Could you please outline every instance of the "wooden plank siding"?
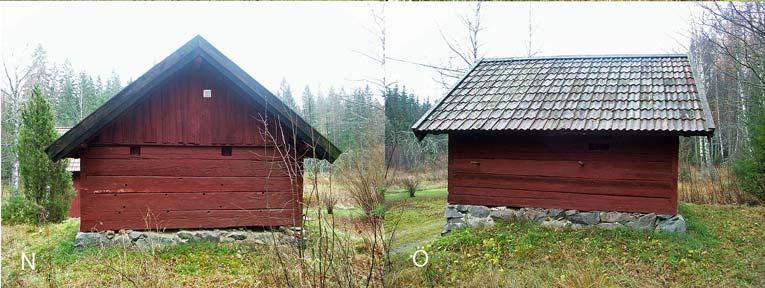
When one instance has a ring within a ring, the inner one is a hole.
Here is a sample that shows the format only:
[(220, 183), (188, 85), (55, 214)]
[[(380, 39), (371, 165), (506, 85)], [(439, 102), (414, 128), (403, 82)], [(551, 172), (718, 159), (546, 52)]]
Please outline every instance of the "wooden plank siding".
[[(130, 155), (130, 146), (119, 146), (91, 147), (82, 155), (82, 165), (87, 168), (80, 180), (81, 214), (81, 231), (94, 231), (128, 229), (146, 229), (209, 228), (260, 226), (300, 226), (301, 215), (302, 184), (298, 177), (289, 177), (295, 170), (288, 171), (284, 162), (273, 161), (274, 148), (232, 147), (232, 156), (221, 156), (221, 147), (150, 147), (151, 154)], [(160, 155), (168, 155), (167, 159), (157, 159)], [(289, 169), (298, 169), (296, 164)], [(258, 149), (260, 153), (252, 153)]]
[[(140, 102), (122, 114), (113, 122), (96, 134), (89, 144), (100, 145), (116, 144), (189, 145), (230, 145), (259, 147), (274, 144), (265, 133), (264, 117), (269, 114), (262, 107), (247, 97), (227, 79), (215, 73), (210, 65), (203, 61), (181, 70), (150, 92), (146, 100)], [(212, 98), (202, 98), (202, 89), (212, 89)], [(272, 117), (267, 120), (270, 129), (276, 126), (276, 120)]]
[[(290, 127), (284, 127), (285, 133), (274, 133), (277, 121), (272, 115), (204, 61), (196, 59), (151, 90), (147, 96), (102, 129), (83, 147), (81, 154), (81, 172), (78, 191), (80, 204), (81, 231), (200, 228), (284, 226), (302, 226), (302, 175), (299, 170), (303, 157), (295, 152), (305, 149), (292, 147)], [(265, 134), (266, 130), (286, 138), (289, 142), (272, 139)], [(202, 89), (212, 89), (212, 98), (202, 98)], [(289, 152), (291, 161), (284, 161), (280, 151)], [(223, 155), (223, 147), (231, 147), (231, 155)], [(131, 153), (131, 148), (141, 150), (139, 154)], [(265, 125), (261, 117), (268, 117)]]
[(71, 201), (68, 213), (69, 217), (73, 217), (78, 218), (80, 217), (80, 191), (79, 193), (80, 187), (80, 172), (78, 171), (73, 173), (72, 178), (75, 195)]
[(495, 206), (552, 208), (673, 214), (677, 213), (677, 180), (678, 136), (615, 136), (559, 135), (473, 135), (451, 134), (449, 138), (448, 201), (453, 204), (465, 204)]

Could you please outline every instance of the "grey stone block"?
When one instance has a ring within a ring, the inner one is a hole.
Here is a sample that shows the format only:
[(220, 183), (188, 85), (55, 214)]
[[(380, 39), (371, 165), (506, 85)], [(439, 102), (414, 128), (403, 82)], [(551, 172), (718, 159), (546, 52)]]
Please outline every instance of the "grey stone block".
[(618, 223), (613, 223), (603, 222), (605, 223), (600, 223), (596, 225), (598, 227), (604, 229), (611, 230), (616, 229), (620, 227), (623, 227), (623, 225)]
[(95, 232), (78, 232), (75, 237), (74, 247), (78, 248), (96, 246), (107, 246), (109, 240), (103, 234)]
[(454, 218), (450, 219), (447, 219), (447, 222), (450, 223), (460, 223), (464, 224), (465, 223), (464, 218)]
[(594, 225), (600, 222), (600, 217), (599, 212), (582, 212), (574, 214), (573, 214), (566, 217), (566, 220), (567, 219), (575, 223), (583, 224), (588, 225)]
[(490, 218), (489, 217), (481, 218), (469, 216), (467, 217), (466, 218), (466, 224), (471, 227), (490, 227), (495, 225), (494, 221)]
[(552, 218), (555, 219), (559, 219), (564, 217), (565, 216), (564, 211), (563, 209), (550, 209), (547, 211), (547, 215)]
[(650, 230), (654, 229), (654, 227), (656, 220), (656, 214), (652, 213), (648, 214), (646, 214), (640, 217), (636, 220), (625, 223), (627, 224), (625, 225), (634, 229), (643, 230)]
[(469, 205), (467, 208), (468, 213), (473, 217), (481, 218), (488, 217), (490, 213), (490, 209), (488, 207), (484, 206), (473, 205)]
[(601, 212), (600, 215), (600, 221), (603, 222), (615, 223), (619, 223), (623, 224), (637, 219), (637, 217), (636, 217), (630, 213), (614, 212)]
[(659, 222), (656, 227), (656, 230), (659, 230), (674, 233), (686, 233), (686, 222), (682, 216), (683, 215), (677, 215), (667, 219)]
[(244, 240), (248, 238), (248, 233), (241, 231), (236, 231), (228, 233), (227, 238), (230, 238), (234, 240)]
[(521, 208), (518, 212), (518, 218), (536, 222), (540, 222), (544, 220), (548, 217), (547, 213), (548, 212), (543, 209), (535, 208)]
[(571, 226), (571, 222), (564, 220), (549, 219), (544, 221), (540, 223), (540, 225), (551, 228), (558, 229), (562, 229)]
[(447, 206), (444, 212), (444, 217), (448, 219), (458, 218), (462, 218), (463, 216), (463, 214), (457, 211), (457, 209), (453, 207), (449, 207)]
[(489, 217), (496, 221), (508, 222), (516, 218), (516, 213), (514, 210), (506, 209), (498, 209), (491, 211)]
[(123, 247), (127, 247), (132, 246), (133, 243), (129, 235), (125, 233), (121, 233), (113, 236), (111, 240), (111, 245)]

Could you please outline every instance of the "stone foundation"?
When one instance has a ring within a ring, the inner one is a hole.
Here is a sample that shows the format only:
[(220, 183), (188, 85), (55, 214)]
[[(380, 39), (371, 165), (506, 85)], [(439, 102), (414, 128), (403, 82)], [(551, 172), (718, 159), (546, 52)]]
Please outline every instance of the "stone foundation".
[(680, 215), (664, 215), (636, 213), (568, 210), (560, 209), (492, 207), (473, 205), (459, 205), (447, 204), (444, 215), (447, 220), (442, 235), (459, 228), (466, 227), (479, 227), (492, 226), (497, 222), (507, 222), (517, 220), (525, 220), (539, 223), (544, 226), (559, 229), (567, 228), (576, 229), (591, 226), (607, 229), (615, 229), (621, 227), (627, 227), (640, 230), (659, 230), (676, 233), (686, 233), (686, 224), (684, 218)]
[(130, 248), (143, 249), (157, 248), (185, 243), (198, 242), (238, 243), (260, 245), (280, 244), (299, 243), (303, 241), (301, 228), (283, 228), (272, 230), (221, 229), (207, 230), (179, 230), (158, 232), (154, 231), (136, 231), (128, 230), (96, 232), (77, 232), (74, 243), (75, 248), (92, 247), (106, 247), (121, 246)]

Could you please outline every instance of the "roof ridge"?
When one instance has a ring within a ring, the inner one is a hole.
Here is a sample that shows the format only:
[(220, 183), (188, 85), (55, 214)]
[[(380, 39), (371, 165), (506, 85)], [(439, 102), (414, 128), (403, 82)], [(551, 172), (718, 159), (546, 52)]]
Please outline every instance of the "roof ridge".
[(594, 54), (590, 55), (557, 55), (543, 56), (521, 57), (505, 57), (485, 58), (481, 61), (488, 62), (519, 61), (532, 60), (540, 60), (563, 59), (585, 59), (608, 58), (674, 58), (683, 57), (687, 58), (688, 54), (609, 54), (601, 55)]

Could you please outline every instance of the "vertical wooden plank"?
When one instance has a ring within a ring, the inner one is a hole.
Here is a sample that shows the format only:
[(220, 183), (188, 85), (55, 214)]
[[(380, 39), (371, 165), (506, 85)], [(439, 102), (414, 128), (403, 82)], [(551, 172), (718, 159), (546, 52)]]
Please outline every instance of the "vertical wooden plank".
[(188, 139), (190, 125), (184, 121), (187, 117), (188, 103), (187, 99), (188, 97), (187, 93), (189, 89), (191, 79), (190, 70), (186, 69), (180, 76), (178, 82), (174, 86), (173, 97), (177, 106), (174, 108), (175, 118), (175, 136), (174, 142), (179, 143), (186, 143)]
[(135, 136), (142, 138), (141, 139), (141, 143), (148, 143), (151, 139), (151, 143), (154, 143), (154, 141), (150, 135), (152, 127), (151, 120), (151, 111), (153, 94), (149, 94), (144, 103), (142, 110), (142, 122), (143, 124), (141, 128), (140, 133)]
[(207, 68), (207, 66), (203, 66), (200, 75), (201, 76), (199, 94), (197, 98), (199, 101), (199, 144), (206, 145), (210, 145), (212, 141), (211, 132), (212, 125), (211, 120), (211, 108), (212, 104), (211, 102), (213, 98), (202, 98), (202, 91), (205, 89), (211, 89), (214, 97), (218, 93), (215, 88), (215, 78)]
[(257, 129), (258, 125), (256, 118), (255, 111), (250, 104), (249, 99), (241, 99), (243, 103), (241, 105), (245, 107), (244, 111), (245, 115), (244, 120), (245, 122), (240, 126), (242, 127), (243, 141), (246, 144), (250, 145), (255, 143), (255, 130)]
[(456, 145), (456, 135), (450, 134), (449, 133), (447, 141), (447, 198), (447, 202), (451, 204), (451, 195), (453, 195), (453, 185), (451, 180), (453, 175), (453, 168), (454, 170), (453, 162), (455, 151)]
[(220, 128), (225, 129), (225, 142), (228, 144), (234, 144), (234, 134), (236, 129), (232, 129), (233, 127), (237, 127), (235, 121), (233, 120), (236, 112), (236, 106), (235, 102), (239, 95), (235, 89), (229, 89), (228, 91), (229, 93), (226, 99), (226, 109), (225, 124)]
[(677, 215), (678, 193), (678, 182), (679, 162), (678, 164), (679, 158), (679, 137), (675, 136), (668, 136), (673, 137), (671, 145), (669, 145), (671, 150), (672, 160), (673, 164), (672, 168), (674, 176), (672, 180), (673, 191), (671, 193), (670, 202)]
[[(233, 127), (246, 127), (249, 123), (249, 119), (248, 108), (245, 104), (244, 97), (248, 97), (240, 92), (239, 94), (239, 98), (235, 99), (236, 107), (236, 116), (233, 120), (237, 122), (233, 124)], [(233, 139), (234, 143), (240, 144), (244, 143), (244, 129), (236, 129), (234, 132), (234, 137)]]
[(199, 142), (199, 100), (201, 99), (200, 70), (199, 58), (192, 64), (190, 92), (184, 94), (184, 100), (187, 104), (187, 108), (182, 110), (187, 113), (184, 117), (185, 122), (187, 122), (188, 130), (187, 129), (188, 135), (183, 135), (187, 138), (187, 143), (192, 144), (198, 144)]
[(209, 99), (211, 103), (211, 110), (210, 125), (212, 128), (210, 129), (211, 135), (211, 142), (213, 145), (222, 144), (220, 140), (220, 136), (222, 128), (220, 120), (223, 114), (221, 102), (225, 97), (225, 85), (216, 85), (213, 92), (213, 98)]
[(173, 85), (173, 79), (169, 80), (159, 88), (154, 96), (155, 98), (152, 102), (151, 117), (154, 123), (154, 126), (152, 130), (156, 134), (155, 136), (159, 142), (166, 144), (171, 143), (173, 139), (169, 136), (171, 135), (167, 129), (169, 120), (167, 114), (173, 108), (168, 106), (167, 100), (170, 96), (169, 86)]

